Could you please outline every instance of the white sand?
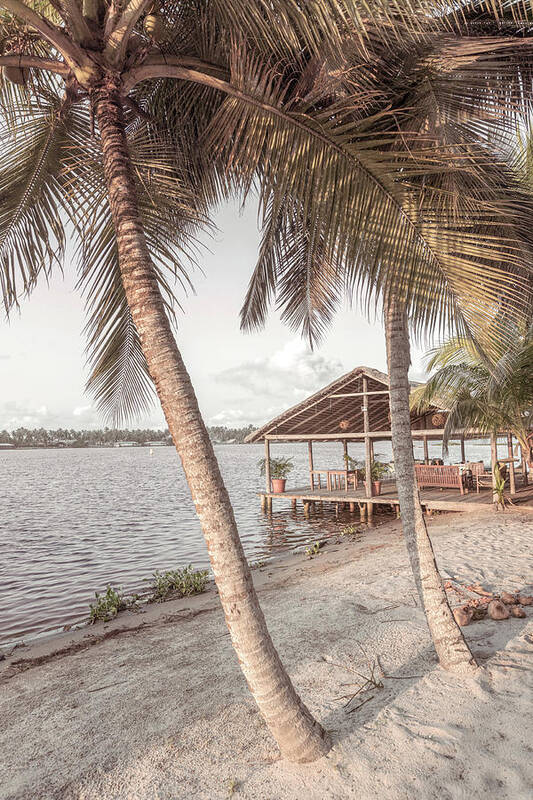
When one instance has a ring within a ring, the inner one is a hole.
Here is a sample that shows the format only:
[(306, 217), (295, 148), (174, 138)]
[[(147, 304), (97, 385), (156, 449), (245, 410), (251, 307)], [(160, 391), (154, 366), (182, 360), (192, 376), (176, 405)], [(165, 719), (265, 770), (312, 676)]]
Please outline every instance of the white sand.
[[(342, 798), (516, 800), (533, 797), (533, 607), (527, 609), (528, 619), (474, 622), (464, 630), (483, 667), (475, 678), (459, 680), (436, 667), (424, 618), (418, 605), (397, 525), (365, 533), (361, 542), (327, 547), (322, 555), (310, 561), (295, 555), (257, 575), (261, 600), (274, 639), (300, 693), (314, 713), (333, 734), (335, 745), (329, 756), (309, 766), (292, 765), (281, 760), (246, 688), (213, 595), (179, 603), (200, 613), (184, 619), (165, 611), (166, 604), (142, 631), (132, 631), (19, 672), (7, 661), (0, 673), (0, 797), (95, 800), (176, 800), (180, 798), (246, 798), (257, 800)], [(533, 589), (533, 516), (519, 512), (440, 516), (432, 520), (430, 529), (442, 573), (468, 582), (479, 581), (492, 590)], [(346, 714), (340, 699), (358, 679), (348, 667), (368, 672), (361, 646), (370, 659), (378, 656), (386, 675), (413, 676), (402, 680), (383, 677), (384, 688), (362, 694), (361, 699), (373, 698), (358, 711)], [(25, 657), (35, 656), (36, 651), (22, 651)]]

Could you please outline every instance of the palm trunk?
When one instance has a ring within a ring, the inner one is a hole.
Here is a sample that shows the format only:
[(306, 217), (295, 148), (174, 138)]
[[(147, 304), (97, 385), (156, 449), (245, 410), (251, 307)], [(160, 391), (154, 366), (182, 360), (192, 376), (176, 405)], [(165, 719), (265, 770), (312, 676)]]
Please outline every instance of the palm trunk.
[(232, 508), (207, 431), (200, 413), (194, 390), (178, 349), (166, 314), (139, 215), (132, 167), (124, 127), (121, 100), (118, 88), (110, 81), (92, 91), (91, 100), (101, 137), (104, 165), (112, 217), (116, 233), (121, 275), (127, 299), (172, 437), (180, 457), (205, 537), (211, 563), (232, 642), (250, 689), (283, 755), (291, 760), (301, 762), (312, 761), (328, 752), (330, 745), (326, 734), (299, 698), (270, 638), (238, 533)]
[(393, 297), (384, 303), (384, 311), (390, 391), (391, 429), (396, 480), (403, 530), (410, 561), (421, 602), (424, 610), (433, 642), (442, 668), (459, 672), (472, 672), (476, 667), (476, 663), (452, 614), (437, 567), (433, 550), (426, 526), (415, 476), (409, 400), (410, 389), (408, 375), (410, 364), (410, 348), (407, 315), (404, 309)]

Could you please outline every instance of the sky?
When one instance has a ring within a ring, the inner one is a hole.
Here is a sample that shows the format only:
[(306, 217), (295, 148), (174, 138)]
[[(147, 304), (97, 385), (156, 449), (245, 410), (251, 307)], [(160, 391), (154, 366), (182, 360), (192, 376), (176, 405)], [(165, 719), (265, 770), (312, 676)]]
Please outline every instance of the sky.
[[(246, 335), (239, 330), (239, 312), (257, 255), (259, 238), (256, 209), (251, 206), (242, 213), (237, 206), (228, 205), (214, 218), (219, 230), (200, 256), (201, 270), (192, 275), (195, 293), (180, 297), (184, 312), (178, 311), (177, 341), (197, 392), (201, 410), (208, 424), (233, 426), (259, 425), (356, 366), (363, 365), (386, 371), (385, 345), (381, 320), (368, 320), (355, 309), (346, 307), (337, 314), (329, 334), (318, 348), (312, 352), (299, 335), (282, 324), (274, 311), (264, 330)], [(12, 430), (18, 427), (71, 428), (101, 428), (106, 423), (84, 390), (86, 378), (83, 300), (75, 290), (75, 270), (67, 261), (63, 277), (59, 272), (47, 285), (44, 280), (8, 321), (0, 319), (0, 429)], [(155, 404), (152, 413), (131, 421), (130, 427), (165, 427), (161, 410)], [(411, 378), (423, 376), (423, 349), (413, 349)]]

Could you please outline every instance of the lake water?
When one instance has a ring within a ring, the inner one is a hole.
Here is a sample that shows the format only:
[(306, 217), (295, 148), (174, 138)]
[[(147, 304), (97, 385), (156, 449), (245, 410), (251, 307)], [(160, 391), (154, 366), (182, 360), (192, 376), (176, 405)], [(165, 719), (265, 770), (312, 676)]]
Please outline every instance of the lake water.
[[(30, 639), (86, 619), (94, 592), (104, 590), (108, 583), (133, 591), (145, 589), (153, 572), (192, 564), (197, 567), (208, 566), (207, 552), (181, 466), (173, 447), (160, 447), (150, 456), (149, 448), (131, 448), (0, 451), (0, 645)], [(232, 501), (245, 551), (251, 561), (264, 559), (339, 532), (349, 519), (347, 515), (336, 520), (331, 512), (305, 521), (301, 512), (295, 515), (287, 501), (275, 503), (272, 517), (262, 514), (257, 493), (265, 486), (256, 463), (263, 455), (262, 445), (220, 445), (215, 448)], [(272, 446), (272, 455), (292, 456), (296, 467), (288, 481), (296, 486), (308, 483), (307, 445), (294, 443)], [(342, 445), (325, 442), (314, 446), (316, 467), (342, 468)], [(489, 447), (468, 444), (467, 457), (490, 459)], [(390, 460), (390, 444), (376, 446), (376, 454)], [(363, 458), (363, 445), (350, 444), (350, 455)], [(438, 443), (429, 445), (431, 457), (441, 455)], [(450, 447), (450, 461), (459, 460), (458, 448)], [(415, 456), (422, 457), (421, 448), (417, 443)]]

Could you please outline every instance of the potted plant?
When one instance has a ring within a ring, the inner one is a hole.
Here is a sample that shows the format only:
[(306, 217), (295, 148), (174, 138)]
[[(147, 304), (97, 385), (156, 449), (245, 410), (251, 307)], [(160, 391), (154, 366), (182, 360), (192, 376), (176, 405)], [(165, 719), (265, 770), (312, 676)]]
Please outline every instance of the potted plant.
[[(372, 491), (373, 496), (377, 496), (381, 494), (382, 478), (390, 472), (390, 466), (389, 464), (376, 459), (371, 462), (371, 469)], [(365, 482), (365, 488), (366, 486), (366, 480)]]
[[(285, 491), (286, 479), (294, 467), (293, 461), (289, 458), (279, 457), (279, 458), (269, 458), (270, 475), (273, 493), (282, 493)], [(259, 460), (260, 473), (264, 476), (266, 473), (266, 458)]]
[(364, 463), (361, 462), (346, 454), (343, 456), (345, 463), (346, 469), (358, 473), (358, 478), (362, 479), (364, 471)]

